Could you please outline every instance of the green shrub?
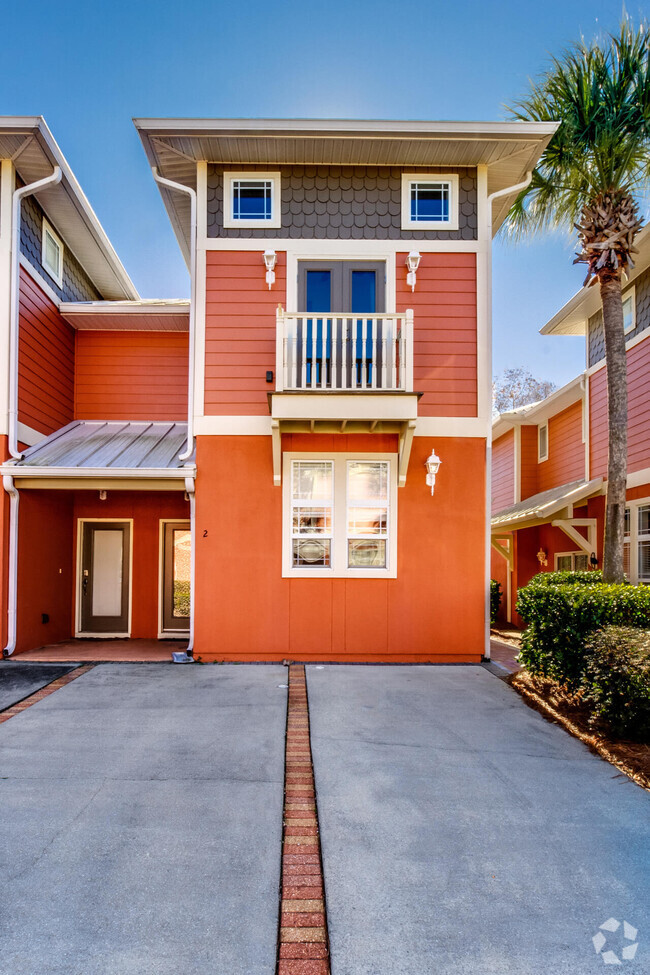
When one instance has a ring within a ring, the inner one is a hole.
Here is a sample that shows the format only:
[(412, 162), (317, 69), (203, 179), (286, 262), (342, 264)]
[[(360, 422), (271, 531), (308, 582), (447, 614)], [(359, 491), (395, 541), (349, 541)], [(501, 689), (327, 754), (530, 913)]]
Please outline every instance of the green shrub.
[(625, 584), (604, 584), (596, 572), (580, 573), (545, 573), (535, 576), (527, 586), (518, 592), (517, 610), (528, 626), (523, 635), (519, 660), (534, 675), (550, 677), (571, 688), (577, 688), (581, 681), (586, 657), (585, 644), (591, 633), (608, 625), (624, 626), (646, 629), (650, 624), (650, 587)]
[(491, 578), (490, 585), (490, 617), (491, 625), (494, 626), (496, 622), (497, 616), (501, 602), (501, 584), (497, 581)]
[(604, 720), (615, 734), (644, 741), (650, 741), (650, 631), (624, 627), (608, 626), (592, 635), (585, 645), (587, 653), (583, 677), (583, 700), (591, 710), (595, 719)]

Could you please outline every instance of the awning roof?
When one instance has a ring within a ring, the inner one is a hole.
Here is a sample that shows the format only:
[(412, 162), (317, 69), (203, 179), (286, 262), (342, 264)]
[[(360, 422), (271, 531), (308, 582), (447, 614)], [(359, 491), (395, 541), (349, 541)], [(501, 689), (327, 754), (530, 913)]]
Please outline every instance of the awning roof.
[(59, 304), (59, 310), (63, 318), (77, 330), (111, 330), (188, 331), (190, 302), (182, 299), (174, 300), (142, 299), (138, 301), (83, 302), (64, 302)]
[(589, 481), (579, 480), (536, 494), (499, 512), (491, 518), (492, 534), (497, 530), (510, 530), (547, 522), (569, 505), (575, 505), (592, 497), (603, 493), (603, 479), (599, 477)]
[(105, 473), (144, 475), (152, 471), (159, 477), (162, 471), (184, 477), (188, 470), (178, 457), (184, 451), (187, 440), (187, 424), (170, 422), (74, 421), (26, 450), (22, 460), (6, 463), (1, 467), (4, 473), (20, 476), (44, 474), (50, 477), (60, 474), (70, 476), (71, 472), (88, 473), (98, 471)]
[[(140, 135), (151, 166), (156, 167), (162, 176), (195, 188), (197, 160), (234, 165), (262, 164), (367, 166), (472, 167), (483, 164), (488, 166), (488, 193), (504, 189), (523, 180), (536, 163), (557, 127), (555, 122), (401, 121), (383, 120), (269, 119), (198, 119), (136, 118), (134, 123)], [(189, 201), (188, 196), (159, 187), (186, 261), (189, 254)], [(514, 198), (511, 194), (494, 202), (493, 231), (500, 226)]]
[(115, 251), (63, 154), (42, 117), (0, 116), (0, 159), (11, 159), (21, 179), (27, 184), (51, 175), (55, 166), (59, 166), (63, 173), (61, 182), (36, 193), (35, 197), (68, 246), (105, 299), (138, 299), (138, 293)]

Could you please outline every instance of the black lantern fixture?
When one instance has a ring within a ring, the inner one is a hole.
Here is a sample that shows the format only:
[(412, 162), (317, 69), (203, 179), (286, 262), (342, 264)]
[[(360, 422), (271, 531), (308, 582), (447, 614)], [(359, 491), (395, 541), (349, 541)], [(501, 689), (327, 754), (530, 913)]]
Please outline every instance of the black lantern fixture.
[(595, 552), (592, 552), (590, 556), (590, 560), (589, 560), (591, 568), (593, 569), (597, 569), (598, 565), (598, 560), (597, 556)]

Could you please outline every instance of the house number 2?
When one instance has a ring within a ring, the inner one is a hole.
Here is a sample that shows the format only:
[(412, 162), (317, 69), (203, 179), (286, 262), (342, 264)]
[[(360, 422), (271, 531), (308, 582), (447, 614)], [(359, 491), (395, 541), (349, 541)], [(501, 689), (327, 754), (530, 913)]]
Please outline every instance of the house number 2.
[(207, 529), (203, 531), (203, 536), (204, 538), (208, 537), (208, 531)]

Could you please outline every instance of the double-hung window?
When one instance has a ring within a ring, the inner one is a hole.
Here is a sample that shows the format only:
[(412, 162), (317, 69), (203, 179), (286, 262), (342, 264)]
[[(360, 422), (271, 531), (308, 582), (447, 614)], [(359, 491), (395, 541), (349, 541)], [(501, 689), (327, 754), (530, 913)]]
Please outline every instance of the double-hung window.
[(624, 571), (627, 578), (634, 583), (650, 583), (650, 499), (644, 499), (638, 502), (632, 503), (626, 508), (625, 517), (624, 556)]
[(44, 217), (42, 224), (42, 249), (41, 262), (44, 269), (60, 288), (62, 287), (63, 271), (63, 255), (64, 251), (63, 242)]
[(382, 455), (316, 454), (304, 455), (284, 454), (284, 501), (283, 576), (304, 578), (343, 577), (389, 578), (396, 576), (396, 514), (397, 492), (396, 459), (394, 455)]
[(404, 173), (402, 177), (402, 194), (401, 221), (402, 229), (421, 230), (457, 230), (459, 222), (458, 209), (458, 197), (459, 177), (454, 174), (414, 174)]
[(223, 224), (225, 228), (279, 228), (281, 224), (281, 178), (279, 172), (224, 172)]

